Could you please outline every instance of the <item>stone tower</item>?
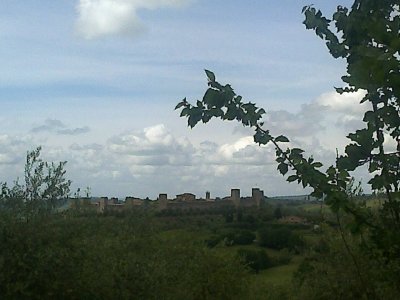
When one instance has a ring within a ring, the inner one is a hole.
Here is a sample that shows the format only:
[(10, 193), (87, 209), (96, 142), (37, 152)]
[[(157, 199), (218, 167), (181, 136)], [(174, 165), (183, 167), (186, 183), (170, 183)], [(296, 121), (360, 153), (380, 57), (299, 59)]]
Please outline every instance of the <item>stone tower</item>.
[(99, 201), (99, 208), (98, 208), (100, 213), (102, 213), (107, 209), (108, 201), (108, 197), (101, 197)]
[(264, 199), (264, 192), (258, 188), (252, 188), (252, 198), (255, 202), (257, 207), (260, 207), (263, 199)]
[(159, 194), (158, 201), (158, 208), (159, 210), (163, 210), (167, 209), (167, 194)]
[(240, 205), (240, 189), (231, 189), (231, 199), (235, 207), (238, 208)]

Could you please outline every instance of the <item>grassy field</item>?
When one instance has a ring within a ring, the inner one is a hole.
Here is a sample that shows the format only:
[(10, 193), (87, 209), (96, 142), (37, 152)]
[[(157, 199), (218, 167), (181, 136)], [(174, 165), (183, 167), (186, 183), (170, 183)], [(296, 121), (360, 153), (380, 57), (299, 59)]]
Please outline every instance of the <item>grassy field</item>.
[(292, 287), (293, 274), (297, 269), (302, 259), (302, 256), (295, 256), (289, 264), (270, 268), (262, 271), (258, 274), (251, 275), (250, 281), (251, 299), (258, 300), (258, 299), (262, 300), (269, 299), (273, 300), (282, 299), (291, 299)]

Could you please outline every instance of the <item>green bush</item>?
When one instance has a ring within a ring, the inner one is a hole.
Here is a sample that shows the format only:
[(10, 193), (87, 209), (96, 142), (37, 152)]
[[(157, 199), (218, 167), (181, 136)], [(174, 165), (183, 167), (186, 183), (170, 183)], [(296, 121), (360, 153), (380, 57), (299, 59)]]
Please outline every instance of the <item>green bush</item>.
[(270, 228), (264, 228), (258, 231), (258, 241), (259, 245), (263, 247), (267, 247), (279, 250), (286, 248), (298, 252), (303, 248), (304, 244), (303, 240), (295, 233), (287, 228), (283, 227), (284, 228), (276, 228), (278, 229)]
[(234, 236), (233, 241), (235, 245), (247, 245), (252, 244), (256, 237), (256, 236), (253, 232), (246, 230), (242, 230), (234, 234)]
[(214, 235), (209, 238), (205, 241), (207, 246), (211, 248), (216, 246), (220, 241), (224, 241), (225, 246), (242, 245), (248, 245), (253, 243), (256, 237), (256, 235), (252, 232), (248, 230), (240, 230), (228, 228), (228, 229), (223, 230), (219, 235)]
[(205, 240), (205, 243), (208, 248), (212, 248), (216, 246), (221, 240), (221, 236), (214, 235), (209, 238)]
[(292, 259), (292, 256), (287, 249), (282, 249), (277, 256), (272, 258), (272, 260), (275, 266), (281, 265), (285, 265), (290, 263)]
[(266, 252), (266, 251), (262, 249), (258, 250), (248, 249), (240, 248), (242, 249), (238, 249), (237, 254), (244, 264), (246, 265), (257, 273), (261, 270), (266, 269), (273, 266), (273, 264), (270, 258)]

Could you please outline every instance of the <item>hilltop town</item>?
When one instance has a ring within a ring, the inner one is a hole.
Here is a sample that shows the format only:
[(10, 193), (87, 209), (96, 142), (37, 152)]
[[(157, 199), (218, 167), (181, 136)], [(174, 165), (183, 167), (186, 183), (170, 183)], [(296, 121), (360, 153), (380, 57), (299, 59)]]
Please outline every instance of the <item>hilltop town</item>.
[(81, 197), (72, 199), (70, 206), (73, 208), (91, 208), (100, 213), (108, 211), (121, 211), (138, 207), (144, 207), (147, 205), (153, 205), (158, 211), (169, 210), (210, 210), (225, 207), (232, 207), (236, 208), (245, 207), (260, 207), (265, 199), (264, 191), (257, 188), (252, 188), (251, 196), (245, 197), (241, 197), (241, 193), (240, 189), (231, 189), (231, 195), (223, 198), (211, 198), (210, 192), (206, 192), (205, 198), (197, 198), (195, 194), (189, 193), (178, 194), (175, 198), (170, 199), (167, 194), (159, 194), (158, 198), (154, 201), (133, 197), (126, 197), (124, 201), (119, 201), (119, 199), (114, 197), (112, 198), (104, 197), (93, 199), (89, 197)]

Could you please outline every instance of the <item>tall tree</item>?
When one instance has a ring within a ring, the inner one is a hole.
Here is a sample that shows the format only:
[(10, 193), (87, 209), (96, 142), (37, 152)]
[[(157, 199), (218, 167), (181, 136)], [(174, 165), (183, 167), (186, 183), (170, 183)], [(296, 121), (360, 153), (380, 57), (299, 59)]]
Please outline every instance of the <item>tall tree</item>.
[(2, 189), (0, 196), (0, 205), (4, 208), (20, 213), (24, 213), (26, 218), (41, 213), (53, 211), (62, 200), (68, 196), (70, 189), (71, 181), (66, 178), (65, 161), (57, 164), (53, 162), (45, 162), (40, 158), (41, 146), (34, 150), (27, 153), (24, 173), (25, 185), (20, 184), (17, 179), (12, 188), (8, 187), (7, 183), (1, 183)]

